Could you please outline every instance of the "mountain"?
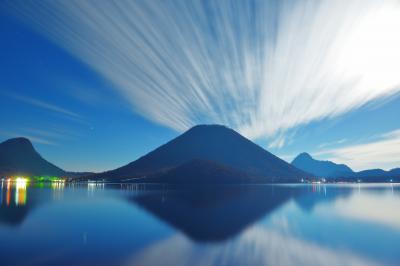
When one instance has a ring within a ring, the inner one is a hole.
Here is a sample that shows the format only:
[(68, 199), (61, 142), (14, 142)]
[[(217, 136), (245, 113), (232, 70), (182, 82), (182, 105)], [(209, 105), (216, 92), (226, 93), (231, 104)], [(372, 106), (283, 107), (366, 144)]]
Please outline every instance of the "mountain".
[(363, 181), (374, 182), (390, 182), (391, 179), (396, 180), (400, 179), (400, 168), (396, 168), (389, 171), (387, 171), (380, 169), (372, 169), (355, 172), (350, 168), (343, 164), (337, 164), (333, 162), (329, 161), (323, 161), (317, 160), (313, 158), (307, 153), (301, 153), (293, 160), (291, 164), (299, 169), (313, 174), (318, 177), (324, 177), (334, 179), (339, 181), (343, 178), (349, 181), (356, 181), (359, 179)]
[(359, 172), (355, 172), (353, 176), (353, 177), (362, 178), (400, 178), (400, 168), (394, 168), (394, 169), (387, 171), (380, 169), (376, 169), (364, 170)]
[(392, 168), (389, 172), (390, 175), (399, 176), (400, 178), (400, 168), (394, 168), (393, 170)]
[(326, 177), (349, 176), (354, 173), (352, 169), (347, 166), (343, 164), (337, 164), (333, 162), (329, 161), (323, 161), (317, 160), (313, 158), (307, 153), (301, 153), (293, 160), (291, 164), (301, 170), (311, 173), (318, 177)]
[(251, 178), (244, 173), (226, 166), (224, 166), (214, 162), (201, 160), (195, 159), (197, 160), (192, 160), (169, 170), (155, 173), (144, 178), (135, 178), (134, 181), (139, 182), (143, 180), (147, 183), (151, 183), (186, 184), (236, 184), (245, 183)]
[(32, 144), (28, 139), (24, 138), (14, 138), (6, 141), (0, 144), (0, 175), (4, 176), (13, 175), (41, 176), (62, 176), (67, 175), (65, 171), (54, 165), (42, 158), (40, 154), (35, 150)]
[(388, 173), (387, 172), (381, 169), (368, 169), (370, 170), (365, 170), (358, 172), (354, 173), (354, 175), (352, 176), (359, 177), (375, 177), (384, 176)]
[[(211, 162), (218, 164), (220, 168), (228, 168), (232, 171), (240, 172), (252, 178), (262, 179), (265, 181), (277, 181), (287, 179), (296, 180), (309, 175), (270, 153), (233, 130), (224, 126), (216, 125), (200, 125), (192, 128), (181, 135), (137, 160), (117, 169), (92, 176), (88, 178), (120, 179), (145, 178), (150, 175), (170, 170), (193, 160), (199, 160)], [(192, 176), (197, 170), (184, 169), (187, 176)], [(211, 167), (208, 163), (207, 167)], [(175, 171), (182, 171), (182, 169)]]

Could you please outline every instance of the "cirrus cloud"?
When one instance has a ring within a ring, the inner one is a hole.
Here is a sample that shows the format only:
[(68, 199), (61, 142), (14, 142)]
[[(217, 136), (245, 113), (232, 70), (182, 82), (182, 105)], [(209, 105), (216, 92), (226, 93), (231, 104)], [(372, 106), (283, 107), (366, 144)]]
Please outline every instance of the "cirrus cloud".
[(248, 137), (253, 138), (282, 134), (288, 129), (314, 121), (338, 116), (374, 100), (390, 96), (399, 91), (400, 48), (400, 5), (398, 1), (385, 0), (381, 1), (363, 0), (339, 1), (120, 1), (11, 1), (3, 3), (4, 8), (67, 50), (114, 84), (114, 88), (126, 98), (134, 111), (151, 120), (180, 131), (199, 123), (220, 123), (235, 128)]
[(376, 140), (366, 143), (345, 146), (338, 148), (322, 150), (312, 154), (315, 155), (321, 155), (328, 159), (338, 163), (348, 164), (352, 169), (359, 170), (364, 170), (370, 168), (381, 168), (387, 170), (398, 167), (400, 166), (400, 129), (399, 129), (381, 134)]

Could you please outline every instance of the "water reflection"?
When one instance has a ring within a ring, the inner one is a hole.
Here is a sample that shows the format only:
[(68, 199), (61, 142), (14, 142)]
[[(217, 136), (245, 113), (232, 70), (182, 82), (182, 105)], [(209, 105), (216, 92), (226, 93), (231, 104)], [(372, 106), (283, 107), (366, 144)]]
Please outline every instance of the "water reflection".
[(233, 186), (229, 187), (217, 187), (203, 188), (181, 189), (171, 188), (144, 194), (133, 198), (133, 201), (137, 203), (151, 213), (183, 232), (189, 237), (197, 241), (222, 241), (236, 235), (248, 226), (264, 216), (289, 199), (303, 192), (302, 190), (295, 190), (282, 186)]
[(63, 198), (64, 192), (65, 182), (52, 182), (51, 184), (51, 188), (53, 192), (53, 199), (56, 200), (61, 200)]
[[(396, 211), (400, 204), (400, 197), (393, 197), (394, 193), (394, 187), (392, 186), (388, 190), (378, 193), (378, 191), (369, 191), (366, 193), (360, 189), (357, 194), (353, 193), (346, 198), (340, 198), (334, 202), (331, 206), (332, 207), (331, 211), (334, 210), (336, 215), (347, 218), (359, 221), (360, 222), (366, 222), (391, 227), (400, 230), (400, 212)], [(324, 206), (319, 206), (318, 212), (322, 212), (325, 210)]]
[[(400, 240), (400, 217), (396, 211), (400, 203), (400, 190), (398, 185), (291, 185), (192, 187), (175, 187), (137, 184), (41, 184), (20, 184), (3, 182), (1, 191), (2, 205), (0, 209), (0, 265), (22, 265), (37, 261), (46, 265), (160, 265), (269, 265), (396, 265), (400, 259), (398, 244)], [(11, 194), (11, 204), (7, 205), (7, 193)], [(25, 200), (20, 196), (25, 187)]]
[[(1, 183), (1, 195), (0, 193), (1, 201), (1, 206), (4, 206), (9, 207), (14, 203), (15, 206), (23, 206), (26, 204), (27, 198), (27, 186), (28, 182), (26, 179), (18, 178), (14, 181), (8, 180), (2, 180)], [(12, 198), (14, 198), (14, 202), (12, 202)]]
[(176, 228), (180, 233), (152, 244), (134, 255), (127, 261), (127, 265), (157, 265), (157, 261), (163, 261), (163, 265), (396, 265), (400, 257), (396, 244), (400, 239), (400, 215), (395, 211), (400, 204), (399, 192), (399, 186), (364, 185), (360, 186), (309, 185), (305, 186), (258, 186), (244, 189), (233, 188), (211, 191), (192, 190), (188, 191), (164, 191), (135, 197), (135, 201), (165, 222)]
[(255, 226), (246, 230), (237, 238), (215, 245), (199, 245), (190, 241), (182, 235), (177, 234), (165, 240), (162, 240), (142, 250), (127, 260), (125, 265), (139, 265), (143, 266), (158, 265), (161, 260), (163, 265), (169, 266), (180, 265), (206, 265), (210, 266), (223, 265), (274, 265), (318, 266), (323, 265), (327, 266), (346, 265), (371, 266), (380, 264), (373, 259), (364, 257), (345, 250), (337, 250), (329, 248), (310, 242), (295, 238), (261, 226)]
[(29, 182), (25, 179), (20, 179), (18, 178), (15, 182), (15, 203), (17, 206), (26, 204), (27, 194), (27, 182)]

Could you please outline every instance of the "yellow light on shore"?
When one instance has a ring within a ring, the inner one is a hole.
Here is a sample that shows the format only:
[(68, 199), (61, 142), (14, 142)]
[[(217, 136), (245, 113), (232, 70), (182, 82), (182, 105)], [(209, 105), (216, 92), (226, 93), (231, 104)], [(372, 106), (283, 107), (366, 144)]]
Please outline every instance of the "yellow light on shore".
[(27, 184), (29, 180), (26, 178), (21, 177), (17, 177), (15, 180), (15, 185), (17, 189), (20, 188), (26, 188), (26, 184)]

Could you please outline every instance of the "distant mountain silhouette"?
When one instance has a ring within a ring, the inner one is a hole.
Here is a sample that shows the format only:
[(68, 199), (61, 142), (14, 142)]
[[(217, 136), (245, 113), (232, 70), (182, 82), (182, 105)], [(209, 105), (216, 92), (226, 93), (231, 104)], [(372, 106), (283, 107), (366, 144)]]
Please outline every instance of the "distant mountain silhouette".
[(397, 168), (387, 171), (380, 169), (376, 169), (364, 170), (359, 172), (355, 172), (352, 176), (351, 174), (350, 177), (355, 177), (361, 179), (367, 179), (374, 180), (374, 178), (379, 178), (377, 179), (383, 182), (391, 181), (389, 180), (393, 179), (397, 181), (400, 179), (400, 168)]
[[(165, 172), (182, 165), (193, 160), (199, 160), (211, 162), (220, 166), (216, 167), (206, 163), (202, 164), (207, 168), (214, 168), (214, 174), (216, 174), (215, 168), (225, 168), (220, 172), (226, 172), (227, 168), (230, 172), (237, 171), (246, 175), (251, 178), (264, 179), (264, 181), (276, 181), (288, 179), (295, 180), (307, 176), (307, 174), (270, 153), (233, 130), (223, 126), (217, 125), (200, 125), (192, 128), (176, 138), (137, 160), (117, 169), (93, 176), (89, 178), (121, 179), (138, 178), (144, 178), (155, 173)], [(197, 174), (194, 172), (199, 170), (200, 166), (196, 164), (196, 170), (190, 171), (186, 164), (185, 168), (176, 169), (175, 171), (184, 172), (189, 177)], [(204, 168), (202, 171), (207, 172)]]
[(389, 171), (387, 171), (380, 169), (374, 169), (366, 170), (355, 172), (349, 167), (343, 164), (337, 164), (333, 162), (329, 161), (323, 161), (317, 160), (313, 158), (307, 153), (301, 153), (292, 161), (292, 165), (302, 170), (313, 174), (318, 177), (324, 177), (341, 180), (341, 178), (346, 179), (350, 181), (355, 181), (359, 180), (371, 182), (388, 182), (393, 179), (393, 180), (398, 181), (400, 178), (400, 168), (396, 168)]
[(343, 164), (337, 164), (333, 162), (329, 161), (323, 161), (317, 160), (313, 158), (307, 153), (301, 153), (293, 160), (291, 164), (297, 168), (312, 174), (318, 177), (336, 177), (342, 175), (351, 175), (353, 172), (353, 170), (347, 166)]
[(42, 158), (40, 154), (35, 150), (32, 144), (28, 139), (24, 138), (14, 138), (6, 141), (0, 144), (0, 175), (19, 175), (38, 176), (42, 175), (55, 176), (62, 176), (67, 175), (65, 171)]

